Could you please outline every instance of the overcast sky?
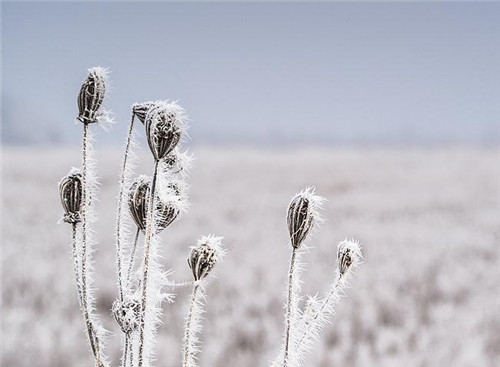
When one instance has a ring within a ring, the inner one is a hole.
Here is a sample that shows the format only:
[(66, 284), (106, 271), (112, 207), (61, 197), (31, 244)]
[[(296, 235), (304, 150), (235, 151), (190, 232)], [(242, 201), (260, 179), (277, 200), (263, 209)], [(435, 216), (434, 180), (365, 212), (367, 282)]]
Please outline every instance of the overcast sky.
[(124, 139), (130, 106), (134, 102), (155, 99), (176, 99), (186, 108), (191, 118), (191, 143), (237, 143), (270, 145), (292, 143), (335, 145), (339, 143), (375, 144), (384, 143), (500, 143), (500, 3), (494, 3), (282, 3), (138, 3), (4, 3), (2, 7), (2, 122), (4, 141), (70, 143), (77, 142), (82, 131), (72, 123), (77, 113), (76, 97), (87, 68), (98, 65), (110, 67), (113, 90), (107, 106), (116, 113), (117, 124), (111, 132), (98, 135), (103, 141), (121, 143)]

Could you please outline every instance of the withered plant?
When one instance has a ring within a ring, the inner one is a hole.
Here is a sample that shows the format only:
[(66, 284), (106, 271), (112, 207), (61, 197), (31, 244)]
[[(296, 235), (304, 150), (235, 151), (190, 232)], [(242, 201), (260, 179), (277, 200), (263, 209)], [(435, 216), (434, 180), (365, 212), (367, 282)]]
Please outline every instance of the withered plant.
[[(199, 339), (208, 276), (214, 267), (225, 255), (221, 242), (222, 238), (210, 235), (201, 237), (191, 249), (187, 260), (193, 276), (193, 281), (176, 282), (168, 278), (172, 272), (163, 270), (159, 260), (160, 250), (166, 250), (161, 244), (160, 234), (187, 211), (188, 203), (186, 178), (191, 164), (191, 156), (179, 148), (187, 133), (187, 117), (183, 108), (175, 102), (160, 100), (133, 104), (119, 179), (119, 187), (115, 233), (117, 284), (117, 298), (110, 309), (123, 334), (121, 367), (152, 367), (157, 329), (162, 317), (162, 302), (174, 302), (174, 295), (164, 289), (179, 286), (192, 286), (192, 291), (186, 318), (182, 354), (182, 367), (194, 367), (198, 365)], [(90, 69), (77, 97), (78, 115), (76, 119), (83, 126), (81, 167), (72, 169), (58, 184), (64, 213), (62, 221), (72, 226), (71, 249), (78, 300), (83, 317), (91, 351), (97, 367), (112, 366), (105, 354), (106, 333), (95, 310), (92, 258), (96, 245), (92, 227), (96, 219), (94, 207), (98, 189), (92, 145), (92, 126), (111, 122), (111, 114), (103, 109), (109, 85), (107, 69), (96, 67)], [(301, 258), (304, 242), (321, 221), (319, 211), (324, 200), (315, 194), (313, 188), (307, 188), (292, 199), (287, 212), (287, 222), (290, 239), (291, 255), (285, 310), (285, 326), (282, 351), (272, 366), (299, 367), (321, 329), (333, 314), (335, 305), (346, 286), (348, 278), (361, 259), (360, 245), (354, 240), (345, 240), (338, 245), (337, 256), (338, 265), (331, 288), (323, 298), (310, 297), (304, 310), (299, 310)], [(145, 134), (153, 161), (152, 176), (134, 176), (137, 143), (135, 136), (137, 130)], [(136, 119), (140, 121), (139, 130), (134, 123)], [(137, 259), (137, 253), (142, 253), (142, 259)]]

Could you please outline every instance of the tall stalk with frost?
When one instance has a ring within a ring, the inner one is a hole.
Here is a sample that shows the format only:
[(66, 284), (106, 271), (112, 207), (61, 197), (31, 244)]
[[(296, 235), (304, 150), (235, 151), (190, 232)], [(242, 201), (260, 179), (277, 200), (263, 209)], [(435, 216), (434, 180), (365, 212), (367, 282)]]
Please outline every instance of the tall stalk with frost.
[(188, 263), (192, 271), (194, 279), (188, 313), (186, 320), (182, 356), (182, 363), (183, 367), (197, 367), (197, 354), (200, 349), (198, 344), (199, 340), (198, 335), (202, 329), (201, 321), (202, 317), (205, 297), (206, 278), (216, 264), (225, 255), (225, 251), (221, 247), (221, 238), (213, 236), (204, 236), (198, 242), (196, 246), (192, 248), (188, 259)]

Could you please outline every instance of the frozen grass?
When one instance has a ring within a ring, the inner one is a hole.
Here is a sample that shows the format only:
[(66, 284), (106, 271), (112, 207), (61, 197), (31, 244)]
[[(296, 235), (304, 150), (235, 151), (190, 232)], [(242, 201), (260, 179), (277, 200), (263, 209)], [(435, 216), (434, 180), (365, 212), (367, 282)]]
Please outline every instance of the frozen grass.
[[(199, 233), (223, 233), (229, 253), (208, 289), (200, 365), (220, 367), (269, 365), (280, 345), (283, 322), (283, 301), (289, 255), (285, 210), (292, 195), (307, 185), (314, 185), (326, 199), (324, 215), (328, 220), (310, 243), (314, 248), (304, 255), (303, 289), (306, 294), (324, 293), (334, 274), (336, 243), (346, 236), (356, 237), (363, 245), (364, 265), (352, 281), (353, 287), (339, 305), (332, 325), (326, 328), (314, 354), (307, 358), (306, 365), (322, 367), (340, 365), (350, 366), (494, 366), (500, 364), (500, 246), (499, 150), (494, 149), (368, 150), (342, 149), (332, 150), (268, 151), (245, 149), (209, 149), (196, 148), (196, 169), (192, 171), (191, 213), (172, 224), (169, 231), (161, 234), (169, 247), (168, 258), (163, 259), (164, 267), (175, 269), (175, 279), (192, 279), (185, 258)], [(54, 224), (62, 217), (56, 182), (79, 162), (79, 150), (73, 147), (66, 150), (3, 148), (3, 251), (2, 255), (3, 305), (2, 319), (3, 339), (2, 364), (8, 366), (67, 366), (88, 366), (88, 346), (77, 304), (67, 226)], [(99, 245), (95, 259), (95, 283), (99, 285), (96, 305), (106, 328), (118, 334), (119, 330), (109, 311), (116, 296), (114, 222), (118, 172), (122, 151), (97, 150), (97, 172), (102, 184), (97, 210), (101, 219), (96, 224)], [(191, 289), (180, 289), (176, 303), (165, 308), (158, 339), (158, 365), (179, 365), (184, 320)], [(116, 362), (120, 356), (119, 336), (108, 346), (110, 357)], [(141, 157), (140, 173), (149, 174), (151, 169), (149, 156)]]

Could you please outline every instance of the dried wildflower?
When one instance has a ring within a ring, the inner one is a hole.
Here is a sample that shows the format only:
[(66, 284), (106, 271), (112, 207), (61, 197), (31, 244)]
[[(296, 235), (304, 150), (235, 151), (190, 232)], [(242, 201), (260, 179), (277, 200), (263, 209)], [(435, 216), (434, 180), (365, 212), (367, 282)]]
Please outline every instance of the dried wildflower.
[(146, 226), (147, 210), (147, 206), (149, 194), (150, 187), (148, 178), (144, 176), (141, 176), (133, 182), (130, 188), (129, 193), (129, 209), (132, 217), (138, 228), (145, 232)]
[[(138, 228), (145, 232), (146, 229), (147, 213), (150, 191), (150, 182), (149, 178), (141, 176), (132, 183), (129, 193), (129, 207), (132, 217)], [(156, 223), (155, 227), (157, 232), (158, 233), (170, 225), (177, 217), (179, 213), (179, 210), (174, 202), (162, 202), (161, 200), (157, 200), (155, 215), (156, 217)], [(172, 185), (172, 190), (175, 194), (180, 195), (180, 191), (176, 186)]]
[(149, 146), (154, 156), (155, 160), (159, 161), (169, 154), (178, 144), (185, 129), (184, 120), (185, 118), (183, 109), (175, 103), (161, 102), (148, 110), (144, 122)]
[(287, 222), (291, 243), (294, 248), (298, 248), (314, 227), (316, 223), (321, 222), (321, 218), (319, 214), (319, 210), (324, 200), (324, 199), (316, 195), (315, 194), (314, 188), (309, 187), (293, 197), (289, 205), (287, 216)]
[(127, 334), (128, 334), (138, 329), (140, 317), (140, 310), (141, 306), (139, 300), (134, 297), (128, 297), (123, 300), (125, 301), (115, 300), (112, 306), (112, 313), (115, 319), (120, 326), (122, 331)]
[(205, 236), (198, 241), (197, 245), (192, 247), (190, 254), (187, 260), (193, 274), (195, 281), (201, 280), (205, 278), (213, 268), (220, 258), (224, 256), (225, 252), (221, 248), (221, 237)]
[(62, 179), (59, 185), (60, 198), (65, 212), (63, 218), (64, 222), (74, 224), (78, 223), (82, 220), (80, 214), (82, 202), (82, 176), (80, 170), (76, 169), (72, 169), (70, 173)]
[(146, 117), (147, 114), (151, 108), (153, 108), (159, 104), (163, 102), (161, 101), (146, 101), (148, 102), (136, 103), (132, 106), (132, 113), (144, 124)]
[(337, 254), (338, 266), (341, 277), (342, 276), (353, 267), (353, 263), (354, 265), (362, 258), (361, 249), (358, 241), (346, 239), (338, 244), (338, 249)]
[(97, 122), (101, 116), (101, 112), (99, 110), (104, 100), (108, 82), (107, 71), (101, 67), (95, 67), (88, 70), (90, 71), (83, 83), (77, 100), (79, 112), (77, 119), (78, 120), (85, 124)]

